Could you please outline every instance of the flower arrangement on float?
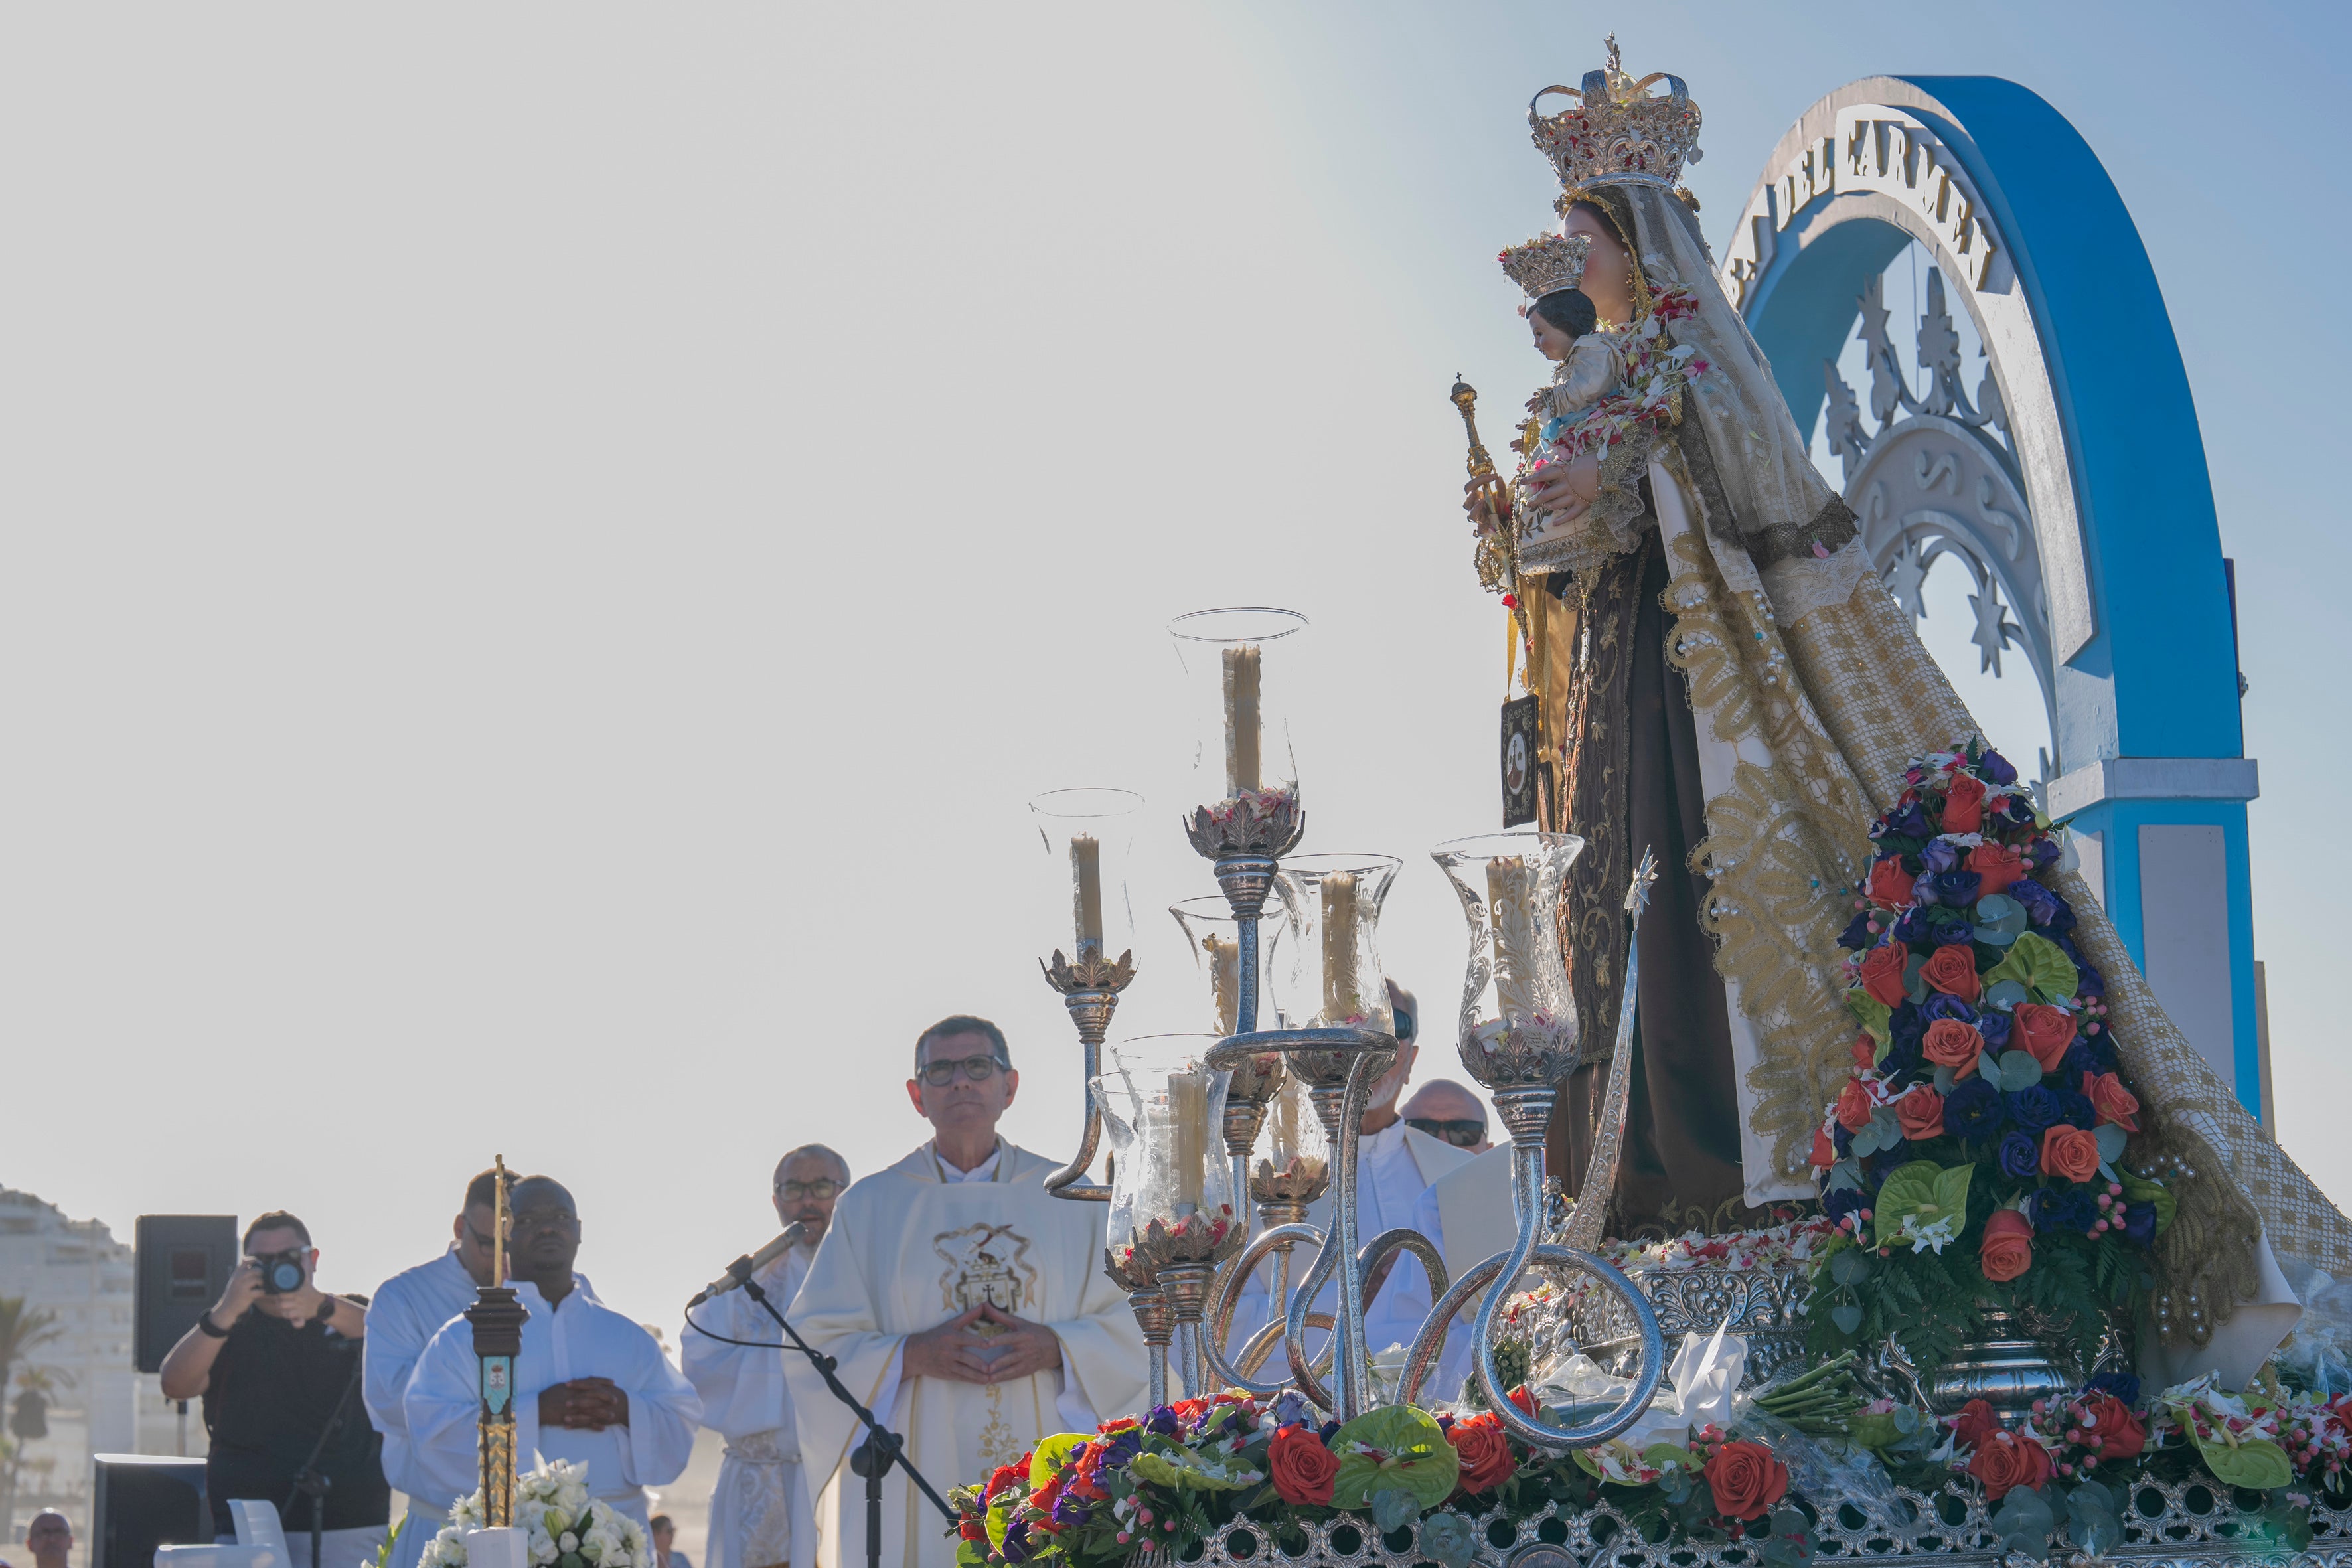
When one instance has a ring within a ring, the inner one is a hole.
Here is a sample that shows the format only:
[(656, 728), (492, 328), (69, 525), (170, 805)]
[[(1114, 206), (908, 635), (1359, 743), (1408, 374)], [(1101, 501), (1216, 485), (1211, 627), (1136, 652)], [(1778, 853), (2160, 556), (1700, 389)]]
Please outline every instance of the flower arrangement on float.
[(2139, 1112), (2108, 1028), (2104, 980), (2073, 942), (2074, 910), (2034, 876), (2060, 860), (2062, 847), (2007, 762), (1976, 739), (1912, 764), (1903, 795), (1870, 829), (1878, 851), (1841, 944), (1850, 949), (1848, 1005), (1859, 1022), (1852, 1071), (1817, 1131), (1811, 1157), (1826, 1213), (1839, 1229), (1818, 1252), (1808, 1313), (1812, 1348), (1824, 1352), (1895, 1339), (1917, 1365), (1938, 1364), (1979, 1328), (1984, 1311), (2027, 1308), (2080, 1351), (2100, 1337), (2104, 1311), (2123, 1306), (2149, 1272), (2147, 1250), (2173, 1217), (2173, 1195), (2122, 1163)]
[[(586, 1486), (586, 1463), (552, 1461), (514, 1479), (513, 1523), (526, 1531), (530, 1561), (537, 1568), (651, 1568), (653, 1556), (644, 1527), (606, 1502), (592, 1498)], [(452, 1504), (448, 1522), (424, 1549), (419, 1568), (464, 1568), (467, 1561), (467, 1534), (484, 1526), (483, 1499), (479, 1489)]]
[[(1308, 1521), (1352, 1520), (1366, 1540), (1452, 1568), (1467, 1568), (1489, 1523), (1525, 1518), (1553, 1503), (1570, 1510), (1592, 1505), (1606, 1485), (1611, 1500), (1660, 1538), (1761, 1541), (1767, 1561), (1796, 1562), (1811, 1550), (1807, 1516), (1789, 1505), (1790, 1472), (1767, 1446), (1705, 1428), (1686, 1443), (1615, 1444), (1554, 1457), (1518, 1445), (1494, 1414), (1433, 1415), (1406, 1405), (1379, 1407), (1345, 1425), (1324, 1420), (1295, 1392), (1265, 1401), (1231, 1391), (1107, 1423), (1094, 1434), (1055, 1435), (980, 1485), (956, 1488), (961, 1568), (1026, 1563), (1111, 1568), (1148, 1547), (1181, 1553), (1220, 1529), (1244, 1521), (1262, 1526), (1278, 1548)], [(1537, 1405), (1522, 1387), (1511, 1398), (1530, 1412)]]

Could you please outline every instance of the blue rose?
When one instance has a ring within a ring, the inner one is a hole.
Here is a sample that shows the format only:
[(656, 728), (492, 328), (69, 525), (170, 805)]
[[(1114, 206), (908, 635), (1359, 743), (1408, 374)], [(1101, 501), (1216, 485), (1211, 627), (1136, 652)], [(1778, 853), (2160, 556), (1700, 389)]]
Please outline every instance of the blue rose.
[(1839, 946), (1860, 952), (1876, 944), (1877, 934), (1869, 929), (1874, 916), (1871, 910), (1858, 910), (1838, 939)]
[(1972, 942), (1974, 939), (1974, 929), (1969, 921), (1961, 921), (1947, 922), (1933, 929), (1933, 941), (1939, 945), (1961, 945)]
[(2126, 1373), (2104, 1373), (2093, 1376), (2086, 1383), (2083, 1391), (2085, 1395), (2110, 1394), (2127, 1405), (2137, 1405), (2141, 1391), (2141, 1382), (2137, 1376)]
[(1888, 1051), (1879, 1064), (1879, 1072), (1891, 1087), (1899, 1087), (1922, 1066), (1921, 1037), (1916, 1035), (1906, 1038), (1898, 1037), (1892, 1039)]
[(2032, 1220), (2038, 1229), (2088, 1233), (2098, 1217), (2094, 1197), (2082, 1186), (2044, 1187), (2034, 1196)]
[(1976, 1010), (1960, 998), (1940, 992), (1930, 992), (1921, 1010), (1927, 1021), (1952, 1019), (1975, 1026), (1979, 1021)]
[(1957, 869), (1946, 872), (1923, 874), (1920, 891), (1924, 901), (1962, 908), (1972, 906), (1978, 900), (1982, 882), (1981, 874)]
[(2050, 939), (2079, 970), (2086, 965), (2086, 961), (2070, 934), (2062, 931), (2052, 933)]
[(2000, 1094), (1977, 1076), (1958, 1083), (1946, 1097), (1944, 1119), (1947, 1131), (1958, 1138), (1972, 1142), (1987, 1139), (2000, 1127), (2006, 1114)]
[(2060, 1122), (2064, 1108), (2057, 1092), (2038, 1084), (2004, 1095), (2010, 1116), (2022, 1128), (2036, 1133)]
[(1963, 857), (1958, 847), (1940, 837), (1924, 847), (1922, 856), (1924, 869), (1929, 873), (1939, 874), (1958, 869)]
[(2157, 1215), (2153, 1204), (2138, 1203), (2126, 1205), (2123, 1231), (2126, 1237), (2141, 1247), (2150, 1246), (2155, 1238)]
[(1906, 837), (1923, 840), (1935, 837), (1920, 802), (1915, 802), (1888, 815), (1885, 820), (1887, 833)]
[(2088, 1043), (2088, 1037), (2078, 1035), (2068, 1047), (2053, 1076), (2063, 1085), (2079, 1085), (2083, 1072), (2096, 1074), (2099, 1070)]
[(2029, 877), (2012, 883), (2008, 889), (2008, 894), (2026, 910), (2030, 921), (2036, 926), (2048, 926), (2064, 906), (2057, 894)]
[(1832, 1121), (1832, 1136), (1834, 1151), (1841, 1159), (1849, 1156), (1854, 1134), (1841, 1122)]
[(2015, 783), (2018, 776), (2014, 766), (1994, 750), (1987, 749), (1980, 755), (1976, 764), (1977, 769), (1984, 778), (1996, 784), (2004, 786)]
[(2030, 847), (2024, 853), (2031, 869), (2045, 869), (2058, 862), (2063, 856), (2056, 838), (2045, 837)]
[(2012, 1130), (2003, 1136), (1998, 1147), (1997, 1159), (2000, 1169), (2007, 1175), (2016, 1178), (2032, 1178), (2039, 1173), (2040, 1156), (2037, 1142), (2026, 1131)]
[(2034, 806), (2031, 799), (2022, 794), (2010, 796), (2005, 807), (2005, 814), (2011, 822), (2021, 826), (2034, 825), (2036, 818)]
[(1920, 1005), (1906, 999), (1891, 1012), (1888, 1022), (1891, 1036), (1898, 1047), (1906, 1043), (1916, 1049), (1921, 1041), (1931, 1018), (1922, 1011)]
[(2008, 1048), (2012, 1028), (2012, 1021), (2010, 1016), (1992, 1009), (1986, 1009), (1974, 1021), (1987, 1047), (1996, 1058)]
[(2107, 994), (2104, 979), (2099, 971), (2077, 959), (2078, 982), (2077, 995), (2103, 1000)]
[(1869, 1204), (1868, 1196), (1858, 1188), (1844, 1188), (1828, 1193), (1822, 1200), (1824, 1212), (1833, 1225), (1851, 1215), (1858, 1215), (1859, 1211)]
[(2060, 1089), (2054, 1091), (2061, 1105), (2059, 1120), (2065, 1124), (2087, 1131), (2095, 1131), (2098, 1121), (2095, 1110), (2089, 1097), (2075, 1089)]
[(1927, 917), (1927, 910), (1918, 905), (1906, 909), (1895, 922), (1889, 934), (1895, 940), (1907, 944), (1924, 944), (1932, 942), (1932, 926)]

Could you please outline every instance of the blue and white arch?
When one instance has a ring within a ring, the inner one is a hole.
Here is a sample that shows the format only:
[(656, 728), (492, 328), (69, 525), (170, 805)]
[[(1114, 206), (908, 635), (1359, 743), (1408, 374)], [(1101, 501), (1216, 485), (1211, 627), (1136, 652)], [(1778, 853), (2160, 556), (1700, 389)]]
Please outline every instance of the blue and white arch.
[[(2193, 402), (2163, 299), (2133, 221), (2097, 159), (2071, 125), (2036, 94), (2000, 78), (1877, 77), (1851, 83), (1811, 107), (1774, 149), (1724, 256), (1723, 281), (1768, 355), (1801, 431), (1822, 417), (1874, 560), (1916, 614), (1919, 578), (1939, 555), (1958, 556), (1976, 579), (1977, 640), (1989, 663), (2014, 647), (2041, 679), (2055, 753), (2046, 791), (2049, 810), (2071, 819), (2085, 872), (2168, 1012), (2249, 1108), (2269, 1123), (2267, 1056), (2252, 942), (2245, 803), (2257, 795), (2256, 763), (2243, 756), (2234, 609)], [(1892, 360), (1877, 279), (1915, 241), (1937, 274), (1917, 330), (1925, 393)], [(1872, 362), (1869, 392), (1849, 390), (1833, 367), (1858, 324)], [(1946, 310), (1964, 311), (1983, 350), (1983, 366), (1964, 366)]]

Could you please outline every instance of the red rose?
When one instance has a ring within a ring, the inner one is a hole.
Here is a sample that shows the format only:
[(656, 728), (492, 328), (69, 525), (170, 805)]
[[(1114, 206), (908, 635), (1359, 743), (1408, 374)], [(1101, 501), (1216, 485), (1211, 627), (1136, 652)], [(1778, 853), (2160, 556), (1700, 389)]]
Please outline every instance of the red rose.
[(1020, 1464), (1001, 1467), (992, 1473), (983, 1490), (983, 1501), (991, 1501), (1008, 1486), (1026, 1481), (1026, 1461)]
[(1898, 909), (1907, 906), (1913, 900), (1916, 877), (1906, 869), (1902, 857), (1891, 856), (1876, 860), (1870, 874), (1867, 890), (1869, 898), (1877, 904)]
[(1983, 782), (1966, 773), (1958, 773), (1949, 781), (1942, 820), (1942, 831), (1950, 834), (1977, 833), (1982, 829), (1982, 803), (1988, 791)]
[(987, 1537), (985, 1518), (967, 1516), (959, 1521), (959, 1533), (961, 1540), (969, 1542), (983, 1542)]
[(1860, 981), (1866, 993), (1890, 1008), (1900, 1005), (1906, 998), (1905, 973), (1908, 963), (1908, 949), (1904, 943), (1890, 942), (1873, 949), (1864, 955), (1860, 967)]
[(2140, 1131), (2135, 1117), (2140, 1107), (2136, 1096), (2124, 1087), (2118, 1076), (2113, 1072), (2096, 1075), (2085, 1070), (2083, 1074), (2083, 1092), (2091, 1100), (2100, 1122), (2118, 1125), (2132, 1132)]
[(1832, 1140), (1825, 1129), (1817, 1129), (1810, 1163), (1815, 1166), (1825, 1167), (1835, 1163), (1837, 1159)]
[(1296, 1506), (1328, 1505), (1332, 1499), (1334, 1483), (1340, 1463), (1314, 1431), (1297, 1425), (1278, 1428), (1269, 1445), (1268, 1466), (1273, 1483), (1282, 1500)]
[(1936, 990), (1975, 1003), (1982, 992), (1970, 945), (1966, 943), (1939, 945), (1921, 968), (1920, 978)]
[(1529, 1417), (1538, 1417), (1538, 1411), (1535, 1399), (1525, 1386), (1521, 1384), (1511, 1389), (1507, 1394), (1509, 1402)]
[(2072, 1014), (2061, 1007), (2031, 1003), (2021, 1004), (2013, 1010), (2013, 1040), (2032, 1055), (2045, 1073), (2054, 1071), (2075, 1034), (2075, 1023)]
[(1785, 1496), (1789, 1480), (1787, 1468), (1763, 1445), (1746, 1441), (1733, 1441), (1723, 1444), (1707, 1461), (1702, 1472), (1709, 1486), (1717, 1511), (1727, 1518), (1746, 1521), (1759, 1517)]
[(1456, 1449), (1460, 1464), (1460, 1488), (1465, 1493), (1482, 1493), (1491, 1490), (1514, 1476), (1517, 1464), (1511, 1454), (1499, 1416), (1490, 1411), (1453, 1423), (1446, 1435)]
[(2043, 1136), (2041, 1164), (2044, 1173), (2067, 1181), (2087, 1182), (2095, 1174), (2101, 1163), (2095, 1136), (2092, 1132), (2063, 1123), (2046, 1130)]
[(1970, 850), (1963, 863), (1965, 869), (1981, 876), (1980, 896), (2005, 892), (2010, 886), (2025, 877), (2027, 870), (2021, 854), (2014, 848), (1987, 842)]
[(1835, 1112), (1838, 1121), (1850, 1131), (1858, 1131), (1870, 1124), (1877, 1104), (1866, 1086), (1859, 1079), (1850, 1079), (1839, 1094)]
[(1952, 1425), (1956, 1439), (1960, 1446), (1972, 1447), (1982, 1442), (1986, 1436), (2000, 1429), (2000, 1423), (1989, 1402), (1979, 1398), (1968, 1401)]
[(2037, 1489), (2051, 1479), (2053, 1469), (2050, 1456), (2039, 1443), (2007, 1431), (1997, 1431), (1988, 1435), (1978, 1446), (1966, 1468), (1984, 1484), (1988, 1499), (1997, 1501), (2018, 1486)]
[(1944, 1132), (1944, 1099), (1932, 1089), (1923, 1085), (1916, 1088), (1895, 1102), (1898, 1122), (1906, 1140), (1918, 1141), (1942, 1136)]
[(2098, 1444), (2100, 1460), (2138, 1458), (2143, 1448), (2147, 1434), (2145, 1426), (2131, 1411), (2126, 1405), (2110, 1394), (2088, 1397), (2083, 1402), (2090, 1415), (2083, 1426), (2084, 1442)]
[(1857, 1073), (1871, 1071), (1876, 1064), (1876, 1047), (1874, 1040), (1866, 1034), (1856, 1038), (1849, 1050)]
[(1987, 1280), (1998, 1283), (2014, 1279), (2028, 1270), (2032, 1261), (2032, 1226), (2021, 1213), (2012, 1208), (1999, 1208), (1988, 1218), (1980, 1246), (1979, 1267)]
[(1937, 1066), (1953, 1068), (1958, 1078), (1965, 1079), (1974, 1073), (1984, 1047), (1981, 1034), (1976, 1027), (1955, 1019), (1937, 1019), (1929, 1024), (1923, 1037), (1922, 1051), (1927, 1060)]

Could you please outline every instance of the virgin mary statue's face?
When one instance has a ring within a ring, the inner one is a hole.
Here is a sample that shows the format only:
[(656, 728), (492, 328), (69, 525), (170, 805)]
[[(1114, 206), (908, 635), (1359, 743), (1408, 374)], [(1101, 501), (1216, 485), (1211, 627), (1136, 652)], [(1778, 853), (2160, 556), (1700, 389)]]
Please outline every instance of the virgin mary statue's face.
[(1580, 286), (1602, 322), (1622, 325), (1629, 321), (1633, 310), (1630, 281), (1630, 259), (1613, 225), (1581, 205), (1570, 208), (1562, 225), (1563, 236), (1587, 235), (1591, 240)]

